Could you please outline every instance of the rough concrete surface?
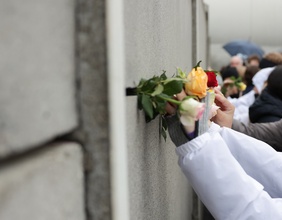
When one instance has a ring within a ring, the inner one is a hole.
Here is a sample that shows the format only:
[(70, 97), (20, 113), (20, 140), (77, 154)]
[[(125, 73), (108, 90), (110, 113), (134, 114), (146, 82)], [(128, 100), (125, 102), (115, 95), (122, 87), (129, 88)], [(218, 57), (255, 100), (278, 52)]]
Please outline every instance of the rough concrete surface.
[(23, 2), (18, 0), (0, 1), (0, 157), (26, 150), (51, 139), (57, 136), (68, 132), (77, 125), (77, 119), (75, 101), (75, 85), (74, 38), (74, 0), (64, 0), (60, 1), (52, 0), (48, 1), (40, 0), (30, 0)]
[[(173, 220), (171, 219), (184, 220), (191, 219), (192, 211), (192, 190), (188, 182), (181, 172), (177, 164), (177, 157), (175, 153), (175, 147), (169, 139), (165, 143), (160, 135), (159, 130), (159, 121), (157, 118), (146, 125), (143, 112), (137, 110), (137, 97), (127, 97), (127, 103), (126, 108), (128, 157), (130, 209), (130, 219), (139, 220), (149, 219), (162, 220)], [(192, 17), (191, 19), (192, 6), (191, 1), (143, 1), (133, 0), (125, 2), (125, 26), (126, 86), (131, 87), (136, 86), (141, 78), (147, 79), (153, 76), (162, 74), (162, 70), (166, 70), (168, 78), (172, 76), (176, 73), (176, 67), (179, 67), (186, 72), (190, 72), (193, 67), (192, 58), (194, 56), (192, 48)], [(198, 47), (204, 49), (201, 54), (205, 54), (206, 50), (204, 46)], [(197, 42), (200, 44), (201, 37)], [(202, 35), (206, 35), (205, 31)]]
[(82, 125), (79, 129), (84, 133), (85, 137), (84, 145), (88, 159), (89, 157), (86, 175), (86, 187), (87, 195), (86, 202), (86, 207), (89, 220), (111, 220), (111, 198), (110, 177), (111, 175), (109, 165), (109, 127), (108, 84), (107, 61), (106, 30), (106, 1), (102, 0), (78, 0), (77, 9), (77, 54), (77, 64), (78, 76), (80, 84), (80, 89), (78, 92)]
[(66, 143), (57, 143), (46, 147), (15, 161), (9, 161), (1, 164), (0, 173), (0, 219), (3, 220), (85, 220), (84, 207), (84, 182), (82, 156), (83, 156), (81, 148), (78, 144), (64, 142)]
[[(136, 105), (137, 97), (127, 97), (127, 113), (129, 122), (127, 127), (128, 141), (127, 139), (128, 147), (129, 182), (130, 208), (130, 219), (139, 220), (149, 219), (164, 220), (170, 220), (174, 219), (181, 220), (189, 220), (192, 212), (192, 190), (187, 180), (184, 176), (177, 164), (178, 158), (175, 152), (175, 146), (169, 139), (165, 142), (159, 133), (159, 120), (157, 119), (147, 124), (145, 122), (143, 112), (137, 110)], [(138, 124), (133, 127), (132, 124)]]

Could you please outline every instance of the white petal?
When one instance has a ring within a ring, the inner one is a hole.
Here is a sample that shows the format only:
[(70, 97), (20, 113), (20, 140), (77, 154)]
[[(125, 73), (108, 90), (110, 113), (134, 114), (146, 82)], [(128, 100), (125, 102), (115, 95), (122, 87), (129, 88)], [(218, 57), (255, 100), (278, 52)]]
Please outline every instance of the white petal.
[(186, 115), (181, 115), (180, 119), (181, 123), (185, 126), (191, 126), (195, 124), (195, 122), (194, 118), (191, 117)]

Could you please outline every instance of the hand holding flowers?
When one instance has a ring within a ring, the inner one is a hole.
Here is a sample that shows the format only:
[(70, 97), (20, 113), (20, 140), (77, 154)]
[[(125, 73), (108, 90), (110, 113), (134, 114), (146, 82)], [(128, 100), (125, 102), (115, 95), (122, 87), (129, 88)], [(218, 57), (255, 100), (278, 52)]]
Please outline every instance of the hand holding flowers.
[(227, 97), (231, 95), (236, 94), (236, 93), (244, 91), (246, 88), (246, 84), (243, 82), (242, 81), (241, 77), (236, 78), (233, 76), (229, 78), (224, 80), (223, 85), (222, 91), (225, 96)]
[[(161, 115), (162, 119), (162, 127), (161, 132), (163, 137), (166, 139), (166, 135), (167, 125), (164, 116), (167, 112), (169, 108), (168, 106), (176, 106), (177, 112), (179, 119), (188, 132), (191, 132), (195, 130), (195, 122), (201, 118), (204, 112), (206, 104), (200, 101), (206, 96), (208, 90), (213, 94), (213, 87), (217, 86), (216, 75), (214, 71), (204, 71), (200, 66), (200, 61), (191, 71), (189, 74), (185, 74), (179, 67), (176, 76), (169, 78), (166, 76), (165, 72), (159, 76), (154, 76), (148, 80), (141, 79), (137, 87), (133, 91), (138, 97), (138, 107), (140, 110), (144, 110), (146, 122), (153, 120), (156, 116)], [(214, 103), (214, 95), (212, 95), (211, 102), (213, 112), (210, 112), (210, 117), (214, 116), (218, 108)]]

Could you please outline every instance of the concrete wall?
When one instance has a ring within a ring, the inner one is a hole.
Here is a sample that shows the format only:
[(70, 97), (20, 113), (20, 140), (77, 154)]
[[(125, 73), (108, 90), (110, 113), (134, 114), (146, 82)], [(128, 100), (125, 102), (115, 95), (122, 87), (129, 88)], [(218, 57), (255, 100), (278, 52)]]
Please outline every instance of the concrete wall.
[(23, 2), (16, 0), (0, 1), (0, 150), (0, 220), (52, 219), (56, 220), (69, 219), (85, 219), (84, 196), (84, 175), (82, 146), (76, 142), (58, 140), (78, 126), (78, 117), (76, 104), (75, 65), (75, 15), (74, 11), (75, 1), (69, 0), (56, 1), (30, 0)]
[[(207, 23), (205, 15), (205, 7), (201, 1), (197, 1), (197, 5), (193, 5), (193, 1), (173, 1), (169, 0), (161, 1), (147, 1), (129, 0), (125, 2), (125, 44), (126, 86), (131, 87), (136, 86), (141, 78), (148, 78), (154, 75), (160, 75), (162, 70), (166, 70), (169, 77), (176, 73), (176, 67), (180, 67), (188, 73), (196, 63), (194, 60), (202, 59), (204, 68), (207, 61)], [(129, 184), (130, 206), (130, 219), (138, 220), (149, 219), (191, 219), (194, 214), (193, 209), (198, 207), (193, 206), (194, 193), (189, 184), (181, 172), (177, 164), (177, 157), (175, 153), (175, 146), (169, 139), (165, 142), (159, 132), (159, 117), (146, 125), (143, 112), (137, 111), (137, 98), (130, 96), (126, 101), (127, 138), (128, 152)], [(197, 16), (194, 23), (191, 15), (194, 8), (197, 12)], [(195, 39), (192, 37), (195, 32), (197, 33)], [(197, 215), (192, 219), (199, 219)]]
[(0, 112), (0, 155), (4, 156), (23, 151), (33, 146), (47, 141), (59, 135), (61, 135), (73, 129), (77, 124), (77, 118), (75, 106), (75, 91), (74, 87), (75, 83), (74, 46), (74, 1), (35, 1), (29, 0), (27, 4), (21, 5), (18, 0), (13, 0), (9, 1), (0, 1), (1, 11), (0, 28), (1, 32), (0, 37), (0, 86), (1, 92), (0, 101), (1, 105)]
[[(159, 120), (157, 119), (149, 124), (145, 124), (143, 112), (137, 110), (137, 101), (136, 97), (128, 97), (126, 106), (127, 122), (127, 131), (129, 182), (130, 208), (130, 219), (142, 220), (145, 219), (187, 219), (191, 215), (192, 209), (192, 203), (189, 202), (192, 194), (191, 189), (178, 167), (173, 143), (169, 140), (166, 143), (159, 134)], [(126, 85), (131, 87), (142, 78), (148, 78), (155, 74), (158, 75), (162, 73), (162, 70), (166, 70), (168, 76), (172, 76), (176, 72), (176, 67), (180, 67), (187, 71), (192, 67), (192, 53), (191, 49), (192, 43), (192, 26), (190, 14), (191, 10), (191, 3), (188, 1), (137, 1), (126, 1), (125, 6), (125, 27)]]
[(31, 219), (50, 220), (48, 219), (60, 220), (64, 219), (73, 220), (84, 219), (84, 202), (83, 198), (84, 190), (83, 184), (82, 161), (82, 155), (81, 148), (78, 144), (67, 142), (62, 143), (55, 143), (47, 145), (43, 149), (27, 154), (23, 157), (1, 163), (0, 174), (0, 220), (17, 220), (21, 219), (26, 220)]
[(195, 27), (196, 31), (194, 32), (196, 41), (195, 43), (196, 45), (196, 51), (195, 49), (196, 55), (196, 60), (193, 62), (197, 62), (201, 60), (202, 60), (201, 66), (205, 69), (207, 69), (209, 65), (209, 55), (208, 57), (209, 51), (209, 46), (208, 23), (208, 16), (209, 14), (207, 5), (200, 1), (195, 0), (195, 12), (196, 10), (195, 18), (196, 16), (195, 23)]
[[(78, 220), (177, 219), (199, 219), (194, 210), (198, 212), (197, 199), (188, 182), (178, 167), (175, 147), (169, 139), (165, 142), (159, 134), (159, 119), (145, 124), (143, 112), (138, 111), (136, 97), (126, 97), (124, 93), (125, 88), (135, 86), (142, 77), (147, 78), (166, 70), (168, 76), (172, 76), (178, 67), (189, 72), (199, 59), (203, 60), (202, 66), (206, 67), (208, 60), (206, 9), (201, 1), (172, 0), (156, 1), (121, 0), (117, 1), (91, 0), (66, 0), (58, 1), (28, 0), (23, 4), (20, 0), (0, 1), (0, 173), (0, 220), (42, 220), (46, 219), (63, 220)], [(115, 168), (120, 165), (127, 177), (118, 182), (117, 178), (123, 175)], [(120, 65), (120, 69), (113, 69), (113, 63)], [(119, 46), (120, 53), (115, 52), (115, 46)], [(114, 119), (118, 118), (117, 124)]]

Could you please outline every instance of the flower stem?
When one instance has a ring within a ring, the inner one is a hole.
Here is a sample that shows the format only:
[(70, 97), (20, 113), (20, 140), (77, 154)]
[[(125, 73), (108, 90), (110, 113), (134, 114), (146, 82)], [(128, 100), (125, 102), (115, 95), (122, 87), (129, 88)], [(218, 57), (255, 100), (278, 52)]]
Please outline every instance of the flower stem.
[(169, 102), (179, 105), (181, 104), (181, 101), (178, 101), (174, 99), (169, 98), (159, 95), (158, 96), (158, 97)]
[(196, 71), (198, 66), (199, 67), (200, 67), (200, 63), (203, 61), (199, 61), (194, 68)]

